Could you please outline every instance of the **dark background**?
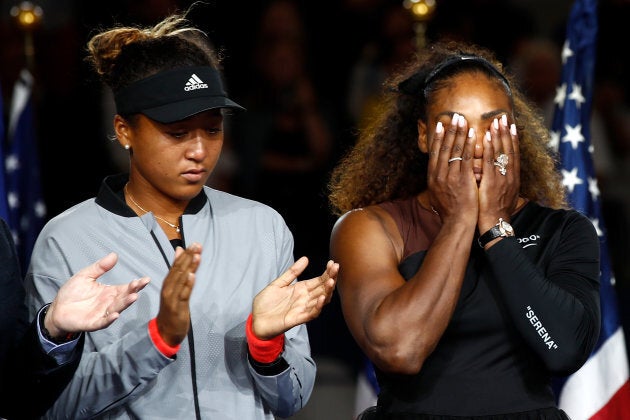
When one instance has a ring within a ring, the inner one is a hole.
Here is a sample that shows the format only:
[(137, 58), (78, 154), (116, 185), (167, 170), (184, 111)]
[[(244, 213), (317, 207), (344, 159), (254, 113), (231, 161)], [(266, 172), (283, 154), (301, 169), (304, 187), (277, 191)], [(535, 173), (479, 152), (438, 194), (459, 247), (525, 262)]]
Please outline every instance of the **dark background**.
[[(94, 196), (103, 176), (121, 170), (119, 158), (107, 138), (109, 118), (107, 99), (95, 77), (84, 61), (86, 42), (96, 29), (118, 23), (154, 24), (175, 7), (186, 8), (190, 1), (94, 1), (50, 0), (37, 2), (44, 10), (44, 21), (33, 33), (35, 56), (32, 71), (35, 77), (34, 99), (39, 148), (44, 196), (50, 217), (83, 200)], [(630, 11), (630, 2), (618, 0), (601, 0), (595, 102), (602, 134), (596, 145), (607, 151), (598, 169), (622, 320), (626, 328), (630, 323), (628, 306), (630, 269), (626, 256), (629, 218), (630, 114), (628, 110), (628, 66), (623, 57)], [(306, 64), (332, 134), (333, 146), (326, 168), (330, 168), (354, 140), (353, 130), (358, 123), (348, 109), (348, 98), (353, 66), (359, 62), (369, 45), (384, 45), (379, 21), (390, 4), (402, 7), (402, 1), (375, 0), (297, 1), (305, 27), (304, 53)], [(428, 40), (446, 36), (465, 39), (493, 49), (504, 62), (517, 64), (530, 46), (536, 52), (543, 52), (533, 41), (541, 39), (559, 49), (563, 42), (571, 1), (438, 0), (435, 15), (425, 26)], [(252, 60), (254, 45), (259, 39), (258, 26), (262, 12), (270, 1), (239, 1), (217, 0), (195, 8), (189, 18), (206, 31), (215, 44), (223, 49), (225, 77), (230, 94), (239, 103), (259, 88)], [(335, 356), (354, 368), (360, 363), (357, 350), (345, 327), (336, 298), (310, 328), (314, 355)], [(0, 82), (4, 97), (5, 111), (9, 107), (11, 90), (20, 69), (24, 67), (24, 33), (15, 27), (8, 10), (18, 2), (2, 0), (0, 6)], [(321, 217), (310, 223), (311, 235), (296, 235), (296, 248), (309, 250), (315, 276), (327, 259), (327, 236), (334, 220), (326, 211), (324, 170), (319, 187), (311, 192), (317, 199)], [(543, 61), (521, 80), (542, 109), (555, 82), (553, 64)], [(242, 195), (249, 194), (238, 182), (226, 183), (226, 188)], [(240, 169), (237, 162), (230, 173), (236, 180)], [(232, 156), (239, 160), (237, 148)]]

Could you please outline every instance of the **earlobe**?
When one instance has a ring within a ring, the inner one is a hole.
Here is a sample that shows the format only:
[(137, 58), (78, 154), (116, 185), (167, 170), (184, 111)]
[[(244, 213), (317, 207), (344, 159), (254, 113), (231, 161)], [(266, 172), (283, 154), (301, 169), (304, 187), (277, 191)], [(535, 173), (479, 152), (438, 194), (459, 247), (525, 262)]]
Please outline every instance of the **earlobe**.
[(425, 122), (421, 120), (418, 120), (417, 124), (418, 132), (418, 146), (420, 150), (424, 153), (428, 153), (429, 148), (428, 145), (428, 136), (427, 127)]
[(128, 123), (123, 118), (118, 115), (115, 115), (113, 125), (115, 134), (117, 140), (121, 146), (128, 150), (130, 147), (130, 136)]

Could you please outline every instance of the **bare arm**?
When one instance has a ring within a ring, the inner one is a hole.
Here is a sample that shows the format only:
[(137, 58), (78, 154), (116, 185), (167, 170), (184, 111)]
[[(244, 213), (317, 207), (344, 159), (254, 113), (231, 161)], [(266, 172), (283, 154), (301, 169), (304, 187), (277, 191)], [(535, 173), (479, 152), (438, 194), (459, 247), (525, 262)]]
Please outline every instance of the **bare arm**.
[[(439, 341), (449, 322), (458, 299), (477, 222), (477, 190), (472, 168), (472, 149), (475, 138), (468, 136), (466, 121), (449, 125), (447, 132), (437, 129), (430, 140), (429, 189), (430, 202), (437, 207), (442, 219), (442, 227), (427, 253), (420, 270), (406, 282), (397, 269), (402, 257), (403, 243), (394, 221), (385, 211), (375, 206), (348, 213), (336, 223), (331, 236), (331, 254), (341, 267), (338, 286), (343, 312), (351, 333), (370, 359), (380, 368), (386, 371), (409, 374), (418, 372)], [(469, 157), (456, 165), (449, 165), (448, 159), (454, 151)]]

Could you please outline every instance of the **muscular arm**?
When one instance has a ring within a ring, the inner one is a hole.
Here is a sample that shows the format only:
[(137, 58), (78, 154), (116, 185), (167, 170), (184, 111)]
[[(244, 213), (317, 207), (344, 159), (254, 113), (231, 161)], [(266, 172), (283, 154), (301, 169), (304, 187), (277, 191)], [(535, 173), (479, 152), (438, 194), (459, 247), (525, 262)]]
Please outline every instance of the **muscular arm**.
[[(398, 266), (402, 258), (403, 241), (392, 218), (383, 210), (376, 206), (347, 213), (334, 226), (331, 238), (331, 256), (340, 266), (338, 285), (342, 308), (348, 327), (359, 345), (376, 366), (382, 370), (396, 373), (413, 374), (418, 372), (441, 338), (450, 320), (457, 302), (470, 253), (470, 246), (476, 229), (478, 210), (478, 194), (472, 159), (476, 137), (474, 130), (469, 130), (466, 119), (455, 113), (450, 121), (432, 121), (428, 126), (422, 121), (418, 122), (420, 150), (429, 154), (427, 190), (418, 196), (437, 208), (442, 222), (439, 232), (428, 250), (420, 270), (406, 282), (399, 273)], [(456, 165), (449, 165), (452, 153), (468, 157)]]
[(331, 238), (331, 257), (340, 264), (338, 287), (344, 316), (351, 332), (359, 345), (367, 355), (381, 370), (409, 374), (418, 372), (424, 361), (433, 350), (447, 326), (457, 302), (470, 252), (470, 246), (474, 233), (474, 225), (466, 225), (454, 220), (444, 224), (427, 254), (421, 268), (416, 275), (406, 282), (397, 269), (402, 253), (402, 240), (392, 219), (383, 209), (370, 207), (345, 214), (334, 226)]

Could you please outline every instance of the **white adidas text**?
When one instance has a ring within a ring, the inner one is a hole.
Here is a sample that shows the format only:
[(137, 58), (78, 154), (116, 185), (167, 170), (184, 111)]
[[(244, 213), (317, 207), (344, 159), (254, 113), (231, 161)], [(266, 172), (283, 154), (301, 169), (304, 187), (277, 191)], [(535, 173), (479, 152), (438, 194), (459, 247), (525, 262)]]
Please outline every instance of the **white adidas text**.
[(197, 84), (190, 86), (185, 86), (184, 89), (186, 91), (190, 91), (200, 89), (208, 88), (208, 85), (204, 83), (200, 83), (202, 84)]

